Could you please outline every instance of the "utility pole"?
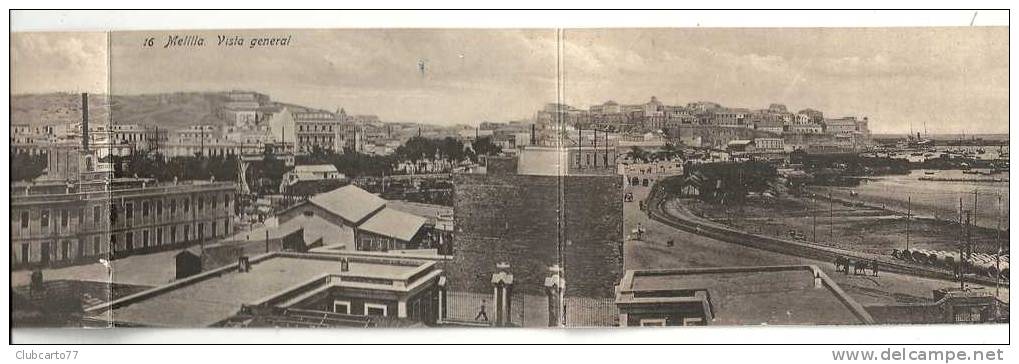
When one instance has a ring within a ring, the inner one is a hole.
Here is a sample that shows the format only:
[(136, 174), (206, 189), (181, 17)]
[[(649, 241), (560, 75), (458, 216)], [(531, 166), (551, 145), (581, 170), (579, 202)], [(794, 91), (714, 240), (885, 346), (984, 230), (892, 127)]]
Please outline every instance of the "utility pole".
[(906, 229), (906, 233), (905, 250), (909, 251), (910, 229), (911, 207), (911, 196), (907, 196), (907, 205), (906, 224), (905, 222)]
[(973, 206), (971, 210), (972, 216), (973, 221), (972, 222), (975, 226), (976, 224), (977, 212), (978, 189), (974, 188), (973, 193)]
[(829, 202), (829, 216), (830, 234), (830, 238), (829, 236), (830, 243), (834, 243), (834, 238), (833, 215), (833, 202), (831, 193), (829, 188), (828, 196)]
[(817, 213), (816, 204), (816, 194), (812, 192), (811, 197), (811, 207), (812, 223), (812, 227), (813, 243), (816, 244), (817, 242), (817, 222), (816, 220), (817, 216), (816, 211)]
[(578, 127), (578, 141), (577, 143), (578, 147), (578, 151), (577, 155), (578, 159), (578, 168), (579, 170), (583, 159), (583, 129), (580, 127)]
[(205, 155), (205, 151), (204, 147), (205, 143), (204, 132), (205, 131), (204, 126), (200, 125), (199, 124), (200, 132), (200, 153), (203, 158)]
[(995, 289), (995, 298), (999, 297), (1000, 289), (1000, 260), (1002, 251), (1001, 246), (1000, 240), (1001, 222), (1001, 200), (1000, 191), (997, 194), (997, 204), (998, 204), (996, 220), (996, 232), (995, 241), (997, 248), (996, 254), (995, 256), (996, 260)]
[(972, 250), (970, 225), (971, 221), (971, 212), (966, 212), (965, 224), (964, 228), (965, 240), (964, 244), (960, 245), (960, 257), (962, 260), (962, 264), (960, 264), (960, 289), (965, 289), (965, 282), (966, 266), (969, 262)]

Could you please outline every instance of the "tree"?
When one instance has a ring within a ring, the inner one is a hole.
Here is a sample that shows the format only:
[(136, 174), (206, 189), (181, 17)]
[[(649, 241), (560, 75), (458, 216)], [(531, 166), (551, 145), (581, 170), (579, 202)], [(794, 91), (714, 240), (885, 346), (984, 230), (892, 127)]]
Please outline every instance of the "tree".
[(687, 175), (697, 173), (701, 182), (698, 187), (702, 199), (712, 202), (719, 202), (723, 201), (727, 204), (741, 204), (749, 192), (763, 192), (771, 190), (771, 186), (777, 176), (777, 172), (774, 166), (763, 162), (752, 161), (739, 163), (718, 163), (691, 165), (684, 169)]
[(30, 181), (42, 175), (47, 166), (46, 155), (30, 155), (26, 153), (15, 153), (10, 155), (10, 181)]
[(497, 155), (502, 152), (502, 148), (492, 142), (492, 137), (483, 137), (476, 140), (472, 143), (472, 148), (476, 155), (483, 155), (488, 156)]
[(642, 148), (638, 146), (632, 146), (628, 154), (630, 157), (632, 159), (645, 162), (649, 160), (649, 154)]

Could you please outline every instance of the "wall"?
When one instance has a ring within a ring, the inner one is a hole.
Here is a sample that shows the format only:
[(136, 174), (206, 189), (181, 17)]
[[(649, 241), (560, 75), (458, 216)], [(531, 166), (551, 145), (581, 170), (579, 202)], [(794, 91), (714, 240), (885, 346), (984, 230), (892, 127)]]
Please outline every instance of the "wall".
[(742, 140), (751, 139), (759, 137), (774, 137), (777, 135), (772, 133), (753, 129), (734, 127), (726, 127), (695, 125), (682, 125), (666, 129), (669, 138), (680, 138), (686, 140), (700, 138), (700, 143), (702, 147), (710, 147), (724, 149), (728, 142), (735, 140)]
[[(618, 176), (582, 176), (456, 175), (454, 191), (454, 220), (458, 230), (454, 236), (454, 260), (444, 268), (450, 276), (451, 290), (490, 293), (491, 289), (491, 276), (498, 261), (510, 262), (517, 292), (544, 296), (543, 283), (550, 265), (559, 264), (565, 266), (567, 296), (614, 297), (614, 288), (622, 274), (622, 258), (620, 247), (622, 240), (622, 179)], [(562, 186), (565, 217), (561, 220), (558, 211)], [(562, 262), (559, 257), (560, 246), (563, 250)]]
[[(113, 251), (119, 256), (172, 249), (195, 242), (198, 236), (197, 229), (200, 222), (203, 229), (203, 238), (212, 238), (226, 235), (233, 230), (231, 218), (234, 214), (234, 183), (218, 183), (203, 185), (169, 185), (91, 193), (17, 196), (11, 200), (11, 252), (15, 269), (41, 265), (56, 266), (93, 262)], [(44, 244), (48, 244), (49, 262), (44, 265), (41, 253)], [(21, 213), (28, 213), (28, 224), (26, 228), (21, 227)], [(42, 226), (43, 211), (49, 214), (49, 223), (47, 227)], [(128, 249), (126, 239), (129, 232), (133, 239), (132, 248)], [(133, 218), (127, 219), (126, 210), (130, 204)], [(28, 262), (22, 253), (24, 245), (28, 247)], [(197, 209), (199, 200), (206, 202), (205, 209)], [(117, 209), (116, 219), (111, 218), (111, 206)], [(146, 230), (149, 236), (148, 245), (143, 242)], [(67, 214), (67, 225), (63, 224), (62, 214)], [(176, 208), (172, 213), (170, 207), (176, 201)], [(150, 207), (147, 215), (144, 210), (146, 203)], [(183, 206), (186, 200), (189, 206), (186, 212)], [(188, 237), (184, 233), (184, 226), (188, 226)], [(67, 244), (67, 255), (63, 251), (63, 244)], [(112, 246), (112, 239), (116, 239), (116, 246)], [(217, 222), (214, 232), (212, 222)], [(161, 204), (162, 212), (157, 208)]]

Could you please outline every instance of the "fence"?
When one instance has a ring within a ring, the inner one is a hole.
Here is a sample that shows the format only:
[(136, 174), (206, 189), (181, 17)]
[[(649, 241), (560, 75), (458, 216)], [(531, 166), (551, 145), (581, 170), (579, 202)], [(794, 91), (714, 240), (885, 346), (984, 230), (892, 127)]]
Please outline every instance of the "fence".
[[(496, 319), (496, 310), (492, 293), (462, 292), (447, 292), (446, 317), (448, 322), (482, 326), (489, 325), (494, 326)], [(618, 326), (619, 312), (613, 298), (565, 297), (566, 312), (565, 325), (572, 327), (607, 327)], [(511, 299), (510, 316), (510, 326), (535, 327), (548, 327), (548, 302), (546, 297), (542, 296), (522, 294), (514, 294)], [(482, 305), (485, 306), (485, 315), (480, 314)]]
[(619, 310), (613, 298), (565, 297), (565, 304), (566, 318), (565, 325), (571, 327), (607, 327), (618, 326)]
[[(496, 307), (492, 293), (449, 291), (446, 296), (446, 321), (474, 325), (495, 325), (496, 319)], [(509, 318), (511, 326), (534, 327), (546, 327), (548, 323), (548, 305), (547, 298), (542, 296), (514, 293), (511, 297)], [(482, 305), (484, 308), (485, 315), (480, 314)]]

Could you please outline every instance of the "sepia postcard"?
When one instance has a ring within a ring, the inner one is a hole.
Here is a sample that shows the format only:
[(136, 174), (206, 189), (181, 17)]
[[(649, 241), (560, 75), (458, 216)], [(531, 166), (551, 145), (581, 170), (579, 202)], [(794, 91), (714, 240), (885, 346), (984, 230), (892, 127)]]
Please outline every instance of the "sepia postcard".
[(10, 311), (12, 328), (344, 328), (523, 327), (582, 328), (670, 326), (984, 324), (1009, 323), (1009, 27), (815, 28), (281, 29), (10, 33)]

